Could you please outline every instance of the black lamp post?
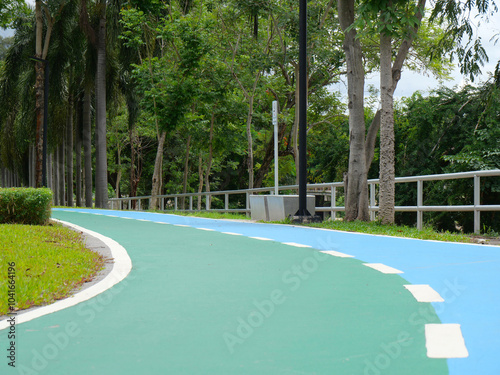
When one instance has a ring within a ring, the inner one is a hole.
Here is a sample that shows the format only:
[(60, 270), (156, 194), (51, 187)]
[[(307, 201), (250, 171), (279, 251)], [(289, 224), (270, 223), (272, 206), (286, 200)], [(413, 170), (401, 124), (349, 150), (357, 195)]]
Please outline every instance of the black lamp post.
[(307, 162), (306, 157), (307, 139), (307, 94), (308, 90), (307, 83), (307, 0), (300, 0), (299, 15), (299, 208), (292, 220), (299, 222), (321, 221), (319, 217), (311, 215), (307, 209)]
[(42, 167), (42, 186), (47, 187), (47, 142), (48, 120), (48, 107), (49, 85), (49, 61), (47, 60), (35, 57), (30, 58), (32, 59), (41, 62), (45, 65), (44, 74), (44, 105), (43, 132)]

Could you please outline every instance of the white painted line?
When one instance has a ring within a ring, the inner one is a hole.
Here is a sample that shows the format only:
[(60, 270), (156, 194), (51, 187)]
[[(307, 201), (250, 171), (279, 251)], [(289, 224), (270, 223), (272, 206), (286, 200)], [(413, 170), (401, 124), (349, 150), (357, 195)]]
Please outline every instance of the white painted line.
[(105, 216), (117, 218), (119, 216), (113, 215), (107, 215)]
[(306, 248), (312, 248), (312, 246), (301, 244), (296, 243), (292, 242), (285, 242), (287, 243), (283, 243), (283, 244), (291, 246)]
[(331, 250), (329, 251), (320, 251), (323, 253), (334, 256), (339, 257), (348, 258), (353, 257), (355, 256), (351, 255), (335, 251)]
[(92, 213), (95, 215), (104, 216), (104, 214), (98, 213)]
[(175, 226), (182, 227), (191, 227), (188, 225), (176, 224), (172, 224)]
[(249, 238), (265, 241), (273, 241), (272, 239), (261, 237), (249, 237)]
[(141, 219), (135, 219), (138, 221), (148, 222), (151, 220)]
[(120, 217), (123, 219), (128, 219), (132, 220), (132, 218), (128, 217)]
[(169, 224), (171, 223), (161, 222), (156, 221), (156, 222), (153, 223), (164, 224)]
[(195, 228), (197, 229), (207, 231), (216, 231), (214, 229), (204, 228)]
[(220, 233), (231, 235), (237, 236), (241, 236), (243, 235), (239, 233), (229, 232), (222, 232)]
[[(24, 323), (45, 315), (73, 306), (90, 299), (104, 292), (123, 280), (130, 272), (132, 268), (132, 262), (126, 250), (120, 244), (108, 237), (76, 225), (63, 221), (51, 219), (71, 227), (76, 230), (97, 238), (106, 244), (109, 248), (114, 259), (113, 267), (111, 271), (104, 279), (92, 286), (63, 300), (60, 300), (52, 304), (35, 309), (25, 313), (20, 312), (16, 317), (16, 324)], [(6, 319), (0, 322), (0, 330), (5, 329), (10, 325)]]
[(444, 299), (440, 296), (441, 295), (428, 285), (404, 285), (405, 288), (410, 291), (410, 292), (418, 302), (444, 302)]
[(461, 331), (460, 324), (425, 324), (425, 331), (427, 354), (428, 358), (466, 358), (469, 354)]
[(364, 263), (365, 266), (372, 268), (381, 272), (385, 274), (400, 274), (404, 272), (380, 263)]

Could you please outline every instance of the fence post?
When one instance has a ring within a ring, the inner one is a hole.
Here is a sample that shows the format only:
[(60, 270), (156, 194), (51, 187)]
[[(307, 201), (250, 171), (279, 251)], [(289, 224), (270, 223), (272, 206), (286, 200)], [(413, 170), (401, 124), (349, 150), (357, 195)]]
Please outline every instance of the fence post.
[(193, 209), (193, 196), (189, 196), (189, 210), (192, 211)]
[(336, 207), (336, 188), (337, 187), (333, 186), (331, 188), (331, 208), (332, 208), (331, 212), (331, 216), (332, 220), (335, 220), (336, 218), (336, 211), (335, 211), (332, 209)]
[(376, 197), (375, 184), (371, 183), (370, 186), (370, 209), (371, 207), (370, 214), (370, 220), (373, 221), (376, 219), (375, 210), (374, 212), (375, 203), (376, 199), (374, 198)]
[(417, 183), (417, 227), (418, 231), (423, 229), (423, 210), (422, 212), (420, 208), (423, 206), (423, 180), (418, 180)]
[(176, 197), (178, 196), (174, 197), (174, 210), (177, 211), (178, 203), (178, 197)]
[(138, 210), (141, 211), (142, 210), (141, 207), (141, 199), (138, 199)]
[(246, 213), (247, 217), (251, 215), (250, 214), (248, 211), (250, 209), (249, 200), (249, 194), (250, 193), (246, 192), (246, 207), (247, 211)]
[(210, 195), (208, 194), (206, 194), (206, 202), (205, 207), (206, 205), (206, 209), (208, 212), (211, 208), (211, 202)]
[(164, 200), (166, 198), (162, 197), (160, 201), (161, 201), (161, 205), (160, 210), (163, 211), (164, 211), (165, 207)]
[(474, 227), (474, 233), (479, 234), (481, 229), (480, 224), (480, 212), (479, 207), (481, 203), (480, 200), (480, 176), (476, 175), (474, 175)]
[(226, 213), (229, 209), (229, 195), (227, 192), (225, 195), (225, 207)]

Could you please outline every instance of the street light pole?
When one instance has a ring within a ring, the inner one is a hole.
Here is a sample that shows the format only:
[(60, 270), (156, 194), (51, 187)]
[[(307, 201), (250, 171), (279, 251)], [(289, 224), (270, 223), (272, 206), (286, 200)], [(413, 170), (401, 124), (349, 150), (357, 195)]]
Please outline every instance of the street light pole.
[(296, 216), (311, 216), (307, 209), (307, 203), (306, 199), (307, 189), (306, 146), (307, 126), (307, 40), (307, 0), (300, 0), (299, 17), (299, 209)]
[(293, 217), (293, 221), (304, 223), (313, 221), (313, 222), (322, 221), (318, 216), (312, 216), (307, 207), (307, 117), (307, 92), (308, 94), (307, 73), (307, 0), (300, 0), (299, 15), (299, 208)]

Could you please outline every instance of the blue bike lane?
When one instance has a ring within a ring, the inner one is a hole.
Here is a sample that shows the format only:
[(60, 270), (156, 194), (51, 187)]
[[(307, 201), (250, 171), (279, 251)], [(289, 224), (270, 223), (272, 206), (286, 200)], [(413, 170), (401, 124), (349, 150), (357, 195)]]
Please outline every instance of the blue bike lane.
[[(500, 261), (500, 248), (493, 246), (462, 244), (388, 237), (318, 229), (304, 227), (224, 220), (219, 220), (142, 212), (124, 211), (75, 209), (70, 211), (77, 212), (168, 223), (243, 235), (250, 237), (262, 237), (281, 242), (288, 242), (304, 244), (320, 250), (334, 250), (351, 255), (365, 262), (386, 264), (404, 272), (402, 276), (412, 284), (428, 284), (443, 297), (444, 302), (436, 302), (432, 304), (442, 323), (460, 324), (468, 352), (468, 357), (448, 359), (449, 372), (453, 375), (466, 375), (478, 372), (491, 375), (500, 373), (500, 361), (498, 354), (500, 347)], [(409, 317), (409, 321), (425, 320), (426, 314), (425, 310)]]

